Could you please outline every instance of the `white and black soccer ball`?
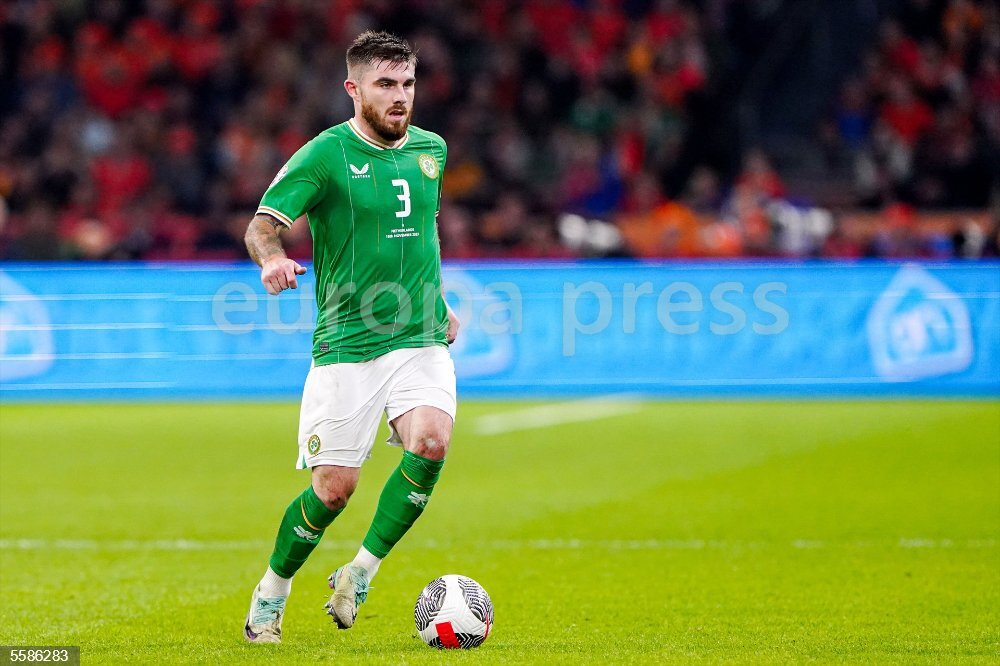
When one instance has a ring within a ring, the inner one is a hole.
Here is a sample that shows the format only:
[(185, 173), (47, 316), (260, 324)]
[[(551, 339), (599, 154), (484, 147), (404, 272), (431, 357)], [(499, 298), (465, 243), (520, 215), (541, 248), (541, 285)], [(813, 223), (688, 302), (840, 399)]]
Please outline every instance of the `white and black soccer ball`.
[(414, 614), (417, 631), (427, 645), (437, 648), (468, 649), (477, 647), (485, 641), (493, 626), (493, 608), (491, 600), (485, 589), (472, 579), (465, 576), (448, 574), (431, 581), (420, 594), (415, 605)]

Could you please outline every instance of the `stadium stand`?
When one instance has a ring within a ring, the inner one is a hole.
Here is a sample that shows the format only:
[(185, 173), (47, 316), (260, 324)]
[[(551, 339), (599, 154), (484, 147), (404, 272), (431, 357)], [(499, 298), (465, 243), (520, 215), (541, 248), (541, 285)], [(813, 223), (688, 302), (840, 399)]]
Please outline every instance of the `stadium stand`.
[[(823, 163), (821, 195), (805, 192), (792, 172), (736, 127), (741, 87), (770, 56), (771, 39), (795, 13), (781, 0), (547, 0), (460, 2), (456, 0), (301, 2), (260, 0), (20, 1), (0, 6), (0, 257), (11, 260), (80, 259), (242, 259), (245, 223), (274, 174), (293, 152), (316, 133), (348, 117), (352, 110), (342, 89), (344, 45), (361, 30), (374, 26), (404, 34), (417, 46), (421, 57), (415, 123), (446, 136), (450, 146), (440, 227), (445, 258), (562, 258), (578, 256), (695, 257), (890, 257), (971, 258), (997, 255), (1000, 114), (1000, 15), (996, 3), (955, 0), (875, 1), (877, 30), (840, 85), (827, 92), (829, 109), (808, 138), (808, 150)], [(309, 257), (309, 231), (300, 223), (288, 235), (292, 256)]]

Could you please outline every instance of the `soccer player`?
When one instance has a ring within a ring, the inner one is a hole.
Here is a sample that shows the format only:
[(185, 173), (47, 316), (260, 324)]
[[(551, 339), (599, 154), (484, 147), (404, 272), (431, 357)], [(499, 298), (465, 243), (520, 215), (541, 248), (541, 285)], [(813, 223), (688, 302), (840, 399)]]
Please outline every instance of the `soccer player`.
[(447, 148), (440, 136), (410, 125), (415, 89), (415, 54), (407, 42), (389, 33), (365, 31), (347, 49), (348, 77), (343, 86), (354, 101), (354, 118), (323, 132), (300, 149), (276, 175), (249, 226), (245, 239), (251, 257), (261, 266), (261, 279), (270, 295), (296, 288), (306, 269), (284, 255), (279, 233), (305, 213), (312, 235), (318, 313), (312, 348), (313, 362), (304, 386), (300, 415), (297, 468), (311, 470), (311, 484), (285, 509), (267, 569), (252, 596), (244, 632), (250, 642), (280, 642), (282, 617), (293, 579), (328, 527), (344, 509), (357, 484), (362, 463), (370, 456), (382, 411), (392, 431), (389, 443), (403, 446), (402, 460), (385, 483), (370, 527), (354, 560), (337, 569), (328, 579), (334, 591), (326, 608), (339, 628), (351, 628), (381, 562), (422, 513), (439, 478), (450, 441), (456, 409), (455, 370), (447, 345), (454, 341), (460, 323), (442, 297), (439, 241), (436, 223)]

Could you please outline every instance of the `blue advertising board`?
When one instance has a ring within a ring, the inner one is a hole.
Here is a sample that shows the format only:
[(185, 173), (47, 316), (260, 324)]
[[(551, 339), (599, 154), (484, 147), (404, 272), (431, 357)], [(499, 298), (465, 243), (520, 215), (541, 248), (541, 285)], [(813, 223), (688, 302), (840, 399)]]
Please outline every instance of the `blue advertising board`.
[[(627, 394), (685, 397), (760, 396), (1000, 396), (1000, 265), (993, 263), (944, 264), (860, 263), (680, 263), (578, 262), (574, 263), (464, 263), (445, 266), (445, 291), (464, 324), (453, 350), (461, 397), (526, 397)], [(0, 400), (21, 401), (194, 398), (243, 399), (296, 398), (308, 370), (315, 305), (311, 270), (299, 290), (267, 296), (252, 264), (8, 264), (0, 268)]]

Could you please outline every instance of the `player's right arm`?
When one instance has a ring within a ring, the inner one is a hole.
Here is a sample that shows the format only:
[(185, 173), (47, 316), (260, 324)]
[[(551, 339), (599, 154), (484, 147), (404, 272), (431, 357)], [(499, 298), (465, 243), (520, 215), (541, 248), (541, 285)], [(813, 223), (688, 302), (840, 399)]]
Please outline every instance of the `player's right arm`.
[(297, 288), (297, 276), (305, 273), (306, 269), (293, 260), (288, 258), (282, 246), (279, 235), (281, 228), (290, 228), (295, 220), (315, 206), (323, 196), (328, 184), (328, 176), (323, 155), (323, 143), (315, 138), (298, 150), (278, 173), (265, 193), (245, 236), (246, 245), (251, 257), (261, 268), (261, 280), (269, 293), (276, 294), (288, 288)]
[(283, 248), (279, 237), (280, 229), (286, 228), (284, 223), (269, 214), (257, 213), (251, 221), (245, 236), (245, 243), (251, 257), (261, 268), (261, 280), (269, 293), (275, 295), (288, 288), (297, 289), (297, 276), (305, 273), (306, 269), (293, 260), (288, 258)]

